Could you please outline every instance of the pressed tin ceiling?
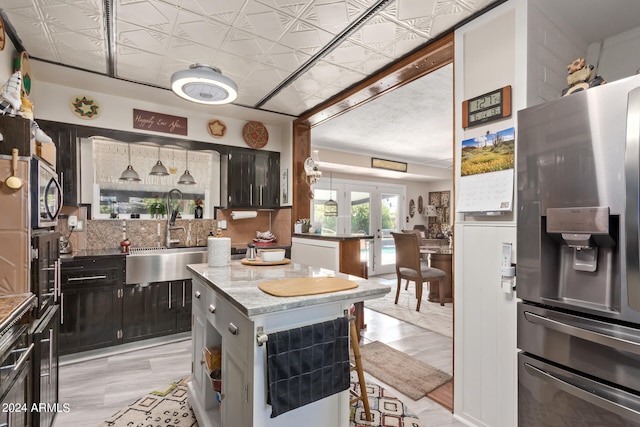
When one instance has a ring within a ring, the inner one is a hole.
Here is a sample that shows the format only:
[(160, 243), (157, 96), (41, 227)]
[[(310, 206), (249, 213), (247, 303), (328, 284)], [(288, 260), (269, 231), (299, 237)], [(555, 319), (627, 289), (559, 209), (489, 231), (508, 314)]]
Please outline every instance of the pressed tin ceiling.
[(0, 7), (13, 28), (23, 47), (32, 58), (70, 66), (120, 79), (168, 89), (171, 75), (196, 63), (208, 64), (216, 67), (238, 84), (240, 91), (235, 104), (298, 116), (394, 62), (440, 35), (487, 6), (495, 0), (20, 0), (0, 0)]

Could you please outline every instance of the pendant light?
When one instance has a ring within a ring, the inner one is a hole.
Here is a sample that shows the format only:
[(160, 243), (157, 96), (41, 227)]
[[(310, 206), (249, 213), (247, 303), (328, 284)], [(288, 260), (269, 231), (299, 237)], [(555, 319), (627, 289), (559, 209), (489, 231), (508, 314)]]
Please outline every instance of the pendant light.
[(330, 174), (330, 197), (328, 201), (324, 203), (324, 216), (330, 217), (334, 217), (338, 216), (338, 205), (336, 201), (335, 201), (331, 198), (332, 192), (332, 174)]
[(169, 175), (169, 173), (167, 169), (162, 163), (160, 159), (160, 146), (158, 146), (158, 159), (156, 164), (154, 165), (149, 174), (151, 175), (160, 176), (165, 176)]
[(205, 64), (192, 64), (188, 70), (183, 70), (175, 72), (171, 77), (171, 88), (174, 93), (183, 98), (190, 101), (205, 104), (214, 105), (231, 103), (237, 98), (238, 92), (236, 83), (229, 78), (223, 75), (219, 69)]
[(196, 183), (193, 177), (190, 173), (188, 169), (188, 151), (186, 151), (186, 167), (185, 171), (181, 176), (178, 181), (178, 184), (188, 185), (192, 185)]
[(129, 163), (127, 167), (122, 173), (119, 179), (122, 180), (132, 182), (137, 181), (141, 181), (138, 174), (133, 168), (131, 162), (131, 151), (130, 146), (131, 145), (127, 144), (127, 148)]

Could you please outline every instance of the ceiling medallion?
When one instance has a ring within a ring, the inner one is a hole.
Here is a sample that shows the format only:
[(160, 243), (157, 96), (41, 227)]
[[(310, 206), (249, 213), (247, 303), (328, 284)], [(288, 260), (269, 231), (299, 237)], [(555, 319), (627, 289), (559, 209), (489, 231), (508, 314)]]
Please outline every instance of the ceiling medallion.
[(227, 129), (226, 124), (222, 121), (218, 119), (214, 119), (209, 121), (207, 127), (209, 133), (212, 137), (217, 138), (221, 138), (225, 136)]
[(88, 96), (76, 96), (71, 99), (70, 103), (71, 109), (75, 115), (83, 119), (93, 119), (98, 116), (100, 107), (97, 101), (92, 98)]
[(255, 121), (249, 121), (243, 128), (243, 137), (245, 142), (252, 148), (263, 148), (267, 144), (269, 136), (266, 127), (262, 123)]

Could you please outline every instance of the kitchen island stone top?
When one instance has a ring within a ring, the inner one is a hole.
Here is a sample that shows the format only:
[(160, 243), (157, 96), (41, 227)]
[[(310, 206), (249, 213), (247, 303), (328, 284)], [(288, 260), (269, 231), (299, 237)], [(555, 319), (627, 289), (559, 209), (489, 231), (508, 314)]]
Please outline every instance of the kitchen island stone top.
[(343, 240), (370, 240), (374, 238), (373, 235), (366, 235), (353, 233), (349, 234), (345, 233), (341, 234), (332, 234), (310, 233), (295, 233), (291, 236), (295, 237), (308, 238), (322, 240), (345, 241)]
[[(294, 263), (276, 266), (252, 266), (244, 265), (238, 260), (232, 260), (229, 266), (219, 267), (210, 267), (206, 264), (191, 264), (186, 267), (215, 291), (218, 295), (228, 301), (244, 314), (249, 317), (257, 315), (345, 300), (360, 301), (382, 297), (391, 290), (391, 287), (361, 278), (331, 271), (326, 269)], [(329, 276), (345, 278), (358, 284), (358, 288), (336, 292), (313, 295), (286, 297), (278, 297), (267, 294), (259, 289), (258, 285), (262, 282), (286, 279), (316, 277), (331, 277)]]

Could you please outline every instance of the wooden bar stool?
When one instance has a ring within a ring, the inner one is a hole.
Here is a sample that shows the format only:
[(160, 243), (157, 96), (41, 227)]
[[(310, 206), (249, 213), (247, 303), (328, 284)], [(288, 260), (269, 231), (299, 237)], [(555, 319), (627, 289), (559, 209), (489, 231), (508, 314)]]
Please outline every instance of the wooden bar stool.
[(371, 415), (364, 376), (359, 345), (359, 341), (356, 326), (356, 319), (354, 316), (350, 316), (350, 340), (352, 349), (354, 356), (354, 362), (351, 366), (351, 371), (357, 371), (360, 388), (360, 392), (359, 394), (350, 389), (350, 394), (355, 397), (350, 399), (350, 405), (360, 400), (363, 402), (366, 418), (367, 421), (371, 421)]

